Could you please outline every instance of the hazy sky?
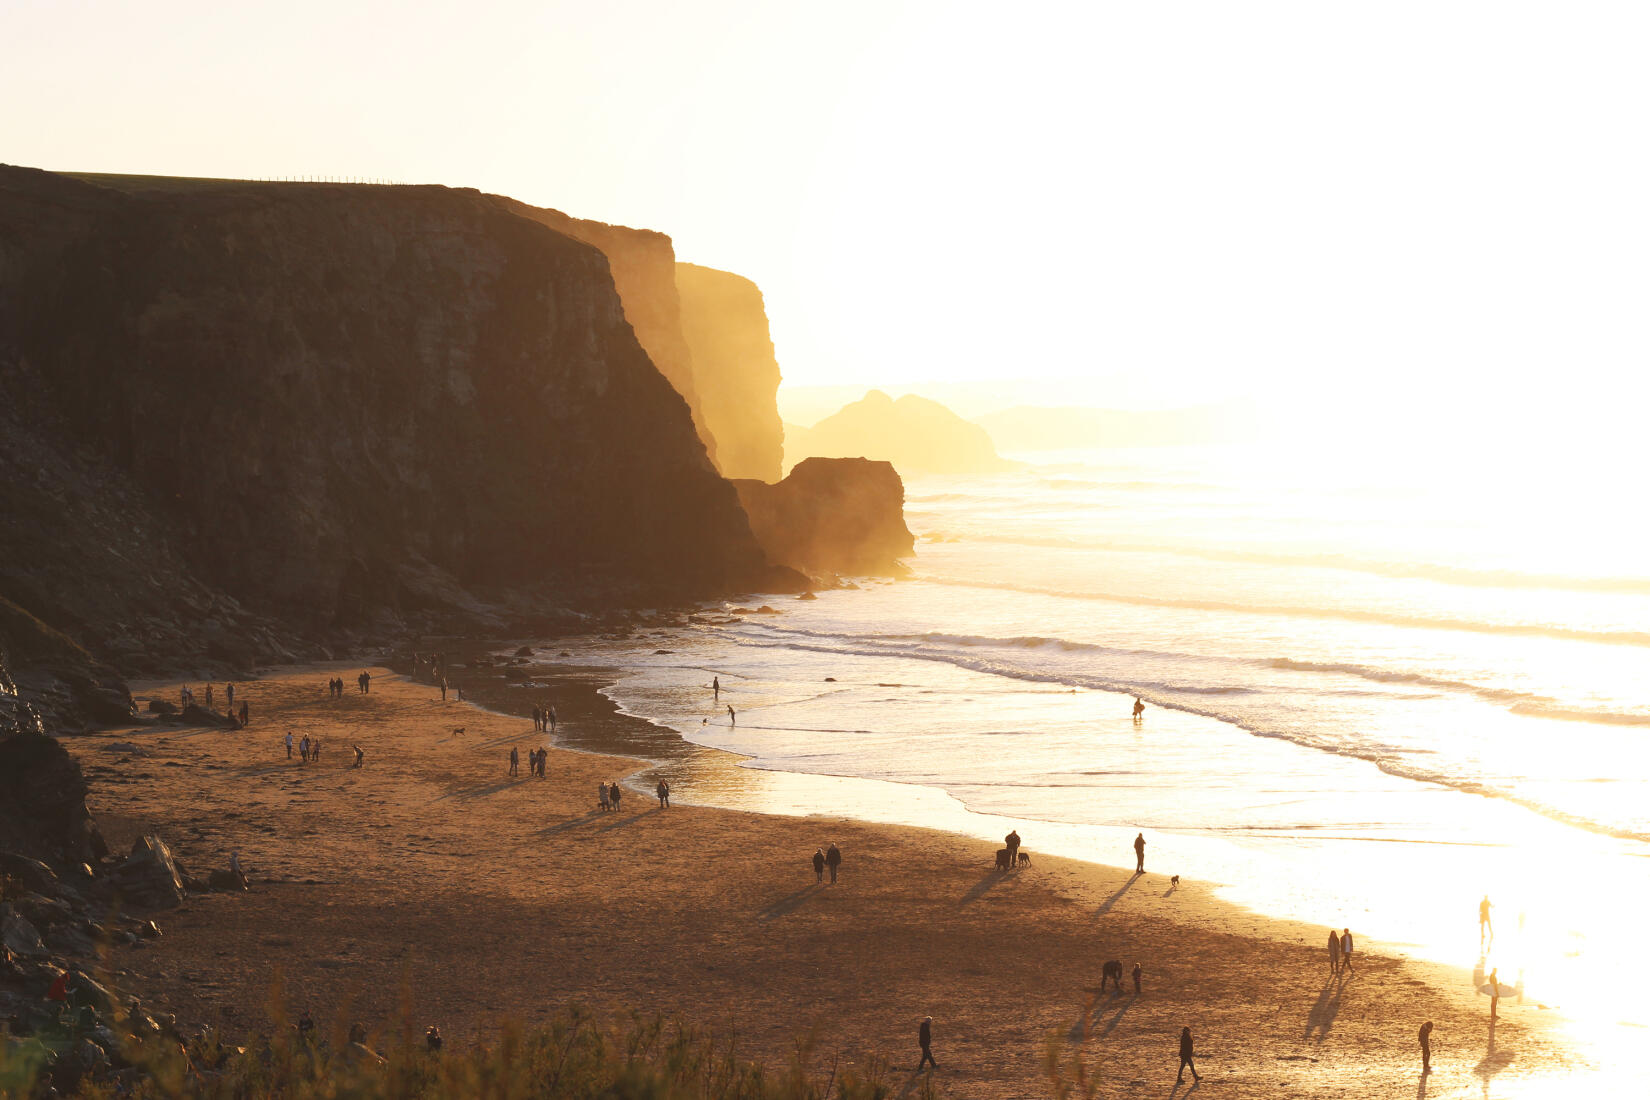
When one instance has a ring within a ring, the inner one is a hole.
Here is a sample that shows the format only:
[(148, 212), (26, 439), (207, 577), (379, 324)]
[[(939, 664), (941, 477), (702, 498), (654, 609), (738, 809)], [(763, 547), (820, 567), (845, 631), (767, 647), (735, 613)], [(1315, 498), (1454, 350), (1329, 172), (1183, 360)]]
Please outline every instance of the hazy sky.
[(480, 187), (572, 213), (670, 232), (682, 258), (744, 273), (764, 287), (785, 376), (796, 384), (1024, 378), (1053, 400), (1169, 405), (1249, 393), (1307, 416), (1431, 409), (1443, 418), (1476, 415), (1634, 425), (1646, 394), (1650, 276), (1650, 4), (1539, 3), (1005, 3), (503, 2), (442, 3), (0, 0), (0, 160), (51, 168), (225, 176), (372, 176)]

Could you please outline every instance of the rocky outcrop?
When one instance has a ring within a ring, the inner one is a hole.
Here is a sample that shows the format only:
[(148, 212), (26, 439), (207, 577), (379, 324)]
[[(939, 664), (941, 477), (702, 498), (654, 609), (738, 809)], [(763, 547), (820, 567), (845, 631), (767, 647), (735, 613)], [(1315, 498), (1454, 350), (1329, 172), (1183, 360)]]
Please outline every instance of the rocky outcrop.
[(985, 429), (963, 419), (939, 403), (909, 393), (895, 400), (883, 392), (872, 390), (860, 401), (850, 404), (807, 430), (792, 430), (786, 438), (787, 460), (809, 457), (863, 457), (888, 461), (904, 473), (982, 474), (1015, 469), (1015, 464), (998, 456)]
[(837, 575), (903, 575), (906, 569), (899, 560), (914, 553), (914, 541), (903, 517), (904, 491), (900, 477), (890, 463), (863, 459), (810, 458), (798, 464), (788, 477), (775, 485), (749, 479), (735, 482), (752, 527), (770, 557), (819, 579)]
[(493, 200), (513, 213), (549, 227), (559, 233), (594, 246), (605, 255), (627, 321), (652, 362), (688, 404), (697, 432), (711, 460), (717, 460), (718, 442), (705, 419), (699, 374), (683, 328), (676, 278), (676, 261), (672, 239), (664, 233), (576, 218), (556, 210), (536, 207), (497, 195)]
[(725, 477), (778, 481), (783, 474), (784, 433), (777, 409), (776, 395), (781, 379), (760, 289), (752, 281), (728, 272), (680, 262), (675, 266), (682, 327), (692, 357), (703, 421), (716, 442), (716, 462)]
[(0, 168), (0, 596), (127, 670), (169, 644), (229, 666), (298, 653), (292, 638), (398, 627), (508, 630), (574, 602), (622, 593), (645, 601), (744, 588), (794, 587), (801, 579), (769, 569), (729, 486), (708, 462), (685, 403), (636, 342), (602, 251), (512, 212), (481, 193), (442, 188), (74, 179), (26, 169)]

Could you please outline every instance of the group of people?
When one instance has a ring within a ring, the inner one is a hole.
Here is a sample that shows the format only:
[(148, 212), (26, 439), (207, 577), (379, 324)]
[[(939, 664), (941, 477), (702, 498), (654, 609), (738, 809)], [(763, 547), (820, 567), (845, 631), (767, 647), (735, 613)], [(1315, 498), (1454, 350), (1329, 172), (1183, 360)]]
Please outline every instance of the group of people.
[(543, 732), (555, 732), (557, 721), (557, 716), (554, 707), (547, 703), (543, 707), (535, 706), (532, 711), (535, 730)]
[[(226, 685), (226, 716), (236, 728), (243, 728), (249, 723), (249, 705), (243, 697), (238, 713), (235, 706), (235, 685), (231, 682)], [(186, 685), (180, 688), (180, 708), (185, 710), (192, 706), (199, 705), (193, 688)], [(215, 712), (214, 685), (209, 682), (205, 687), (203, 695), (204, 709)]]
[[(548, 755), (548, 748), (530, 749), (528, 756), (530, 772), (530, 776), (544, 778), (545, 774), (545, 767)], [(517, 748), (512, 746), (509, 755), (509, 768), (508, 775), (513, 776), (519, 776), (519, 754)]]
[(329, 679), (328, 684), (328, 688), (329, 698), (342, 698), (345, 688), (345, 680), (341, 677)]
[(611, 784), (603, 783), (598, 784), (599, 809), (604, 812), (610, 810), (617, 811), (621, 809), (622, 790), (616, 781)]
[[(321, 739), (305, 735), (298, 746), (302, 762), (307, 764), (312, 761), (318, 761), (322, 743)], [(292, 759), (294, 740), (292, 732), (288, 731), (285, 738), (286, 759)], [(357, 758), (356, 767), (360, 767), (364, 754), (358, 746), (354, 746)]]
[(812, 857), (812, 864), (816, 874), (816, 883), (823, 882), (825, 872), (829, 870), (830, 882), (834, 884), (837, 880), (842, 858), (841, 852), (836, 844), (832, 842), (825, 848), (818, 848)]

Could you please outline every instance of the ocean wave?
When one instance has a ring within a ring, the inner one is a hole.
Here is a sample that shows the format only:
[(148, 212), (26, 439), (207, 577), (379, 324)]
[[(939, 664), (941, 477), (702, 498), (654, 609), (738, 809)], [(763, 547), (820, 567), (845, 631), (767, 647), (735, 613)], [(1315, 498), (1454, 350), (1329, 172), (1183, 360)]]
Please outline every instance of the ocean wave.
[(1437, 785), (1517, 804), (1560, 822), (1603, 835), (1650, 842), (1650, 834), (1595, 821), (1507, 789), (1460, 776), (1453, 768), (1423, 766), (1424, 754), (1400, 754), (1375, 745), (1338, 742), (1305, 730), (1274, 729), (1211, 704), (1201, 704), (1185, 699), (1183, 685), (1164, 682), (1113, 679), (1094, 675), (1024, 668), (962, 653), (931, 649), (897, 648), (862, 643), (853, 635), (840, 635), (838, 645), (825, 644), (825, 638), (803, 641), (731, 637), (736, 644), (758, 647), (777, 646), (797, 651), (924, 660), (1025, 682), (1062, 684), (1066, 686), (1136, 696), (1157, 707), (1207, 718), (1242, 730), (1254, 736), (1280, 740), (1341, 757), (1362, 760), (1397, 778)]
[(923, 575), (916, 579), (936, 584), (1007, 591), (1069, 599), (1078, 599), (1162, 608), (1374, 623), (1409, 628), (1584, 641), (1612, 645), (1650, 646), (1650, 631), (1601, 630), (1532, 623), (1501, 623), (1446, 617), (1412, 616), (1353, 608), (1328, 608), (1297, 605), (1253, 604), (1229, 601), (1150, 596), (1135, 594), (1075, 591), (1037, 586), (974, 581), (937, 575)]
[(1147, 540), (1086, 539), (1064, 536), (936, 531), (925, 533), (936, 537), (935, 541), (968, 542), (1119, 553), (1164, 554), (1220, 562), (1328, 569), (1405, 580), (1426, 580), (1461, 587), (1482, 587), (1650, 595), (1650, 577), (1616, 576), (1583, 576), (1509, 569), (1489, 569), (1420, 561), (1390, 561), (1345, 554), (1300, 554), (1277, 551), (1239, 549)]

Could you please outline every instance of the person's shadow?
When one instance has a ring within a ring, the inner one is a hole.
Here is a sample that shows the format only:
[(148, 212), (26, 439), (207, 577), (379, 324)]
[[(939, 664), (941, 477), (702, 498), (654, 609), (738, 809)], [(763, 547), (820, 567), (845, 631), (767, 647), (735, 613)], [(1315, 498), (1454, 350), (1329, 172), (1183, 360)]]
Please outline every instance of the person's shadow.
[(983, 877), (964, 895), (959, 904), (965, 905), (974, 902), (987, 893), (1006, 877), (1002, 872), (994, 869)]
[(808, 885), (779, 900), (772, 903), (757, 913), (758, 922), (766, 922), (788, 914), (801, 907), (809, 898), (822, 889), (822, 883)]
[(1309, 1011), (1303, 1034), (1304, 1038), (1315, 1038), (1320, 1042), (1326, 1039), (1339, 1010), (1344, 983), (1344, 976), (1337, 976), (1326, 981), (1315, 1003)]
[(1137, 872), (1129, 878), (1116, 890), (1100, 904), (1096, 911), (1096, 916), (1104, 915), (1130, 890), (1140, 876)]

